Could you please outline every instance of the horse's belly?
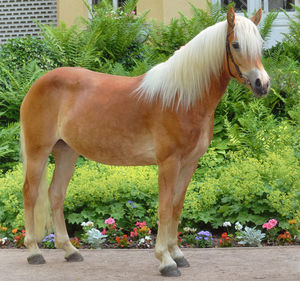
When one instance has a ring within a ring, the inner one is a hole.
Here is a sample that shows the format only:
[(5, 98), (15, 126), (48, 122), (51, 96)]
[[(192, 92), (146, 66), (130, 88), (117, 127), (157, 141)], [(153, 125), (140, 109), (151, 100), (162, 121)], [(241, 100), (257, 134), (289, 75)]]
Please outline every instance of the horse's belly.
[(132, 166), (147, 165), (152, 165), (156, 164), (156, 156), (153, 142), (150, 136), (136, 136), (133, 140), (132, 138), (120, 135), (113, 136), (102, 136), (99, 138), (78, 136), (74, 138), (68, 136), (63, 138), (66, 143), (81, 155), (91, 160), (110, 165)]

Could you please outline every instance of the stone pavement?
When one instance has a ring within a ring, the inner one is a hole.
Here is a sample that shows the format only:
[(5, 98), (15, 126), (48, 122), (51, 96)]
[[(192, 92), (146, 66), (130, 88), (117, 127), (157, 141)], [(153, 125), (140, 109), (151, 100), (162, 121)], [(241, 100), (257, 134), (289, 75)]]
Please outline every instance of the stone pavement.
[(184, 280), (191, 281), (195, 280), (200, 281), (245, 281), (261, 280), (268, 281), (300, 281), (300, 246), (291, 246), (287, 247), (240, 248), (183, 249), (185, 256), (191, 264), (191, 268), (181, 268), (181, 277), (169, 278), (161, 277), (157, 269), (159, 264), (154, 255), (153, 250), (116, 249), (92, 250), (80, 250), (85, 260), (79, 263), (67, 263), (64, 259), (64, 253), (60, 250), (42, 250), (42, 253), (47, 263), (43, 265), (29, 265), (26, 260), (27, 254), (27, 250), (15, 249), (0, 249), (0, 281), (72, 281), (83, 280), (91, 281), (98, 280), (155, 281), (174, 280), (179, 281)]

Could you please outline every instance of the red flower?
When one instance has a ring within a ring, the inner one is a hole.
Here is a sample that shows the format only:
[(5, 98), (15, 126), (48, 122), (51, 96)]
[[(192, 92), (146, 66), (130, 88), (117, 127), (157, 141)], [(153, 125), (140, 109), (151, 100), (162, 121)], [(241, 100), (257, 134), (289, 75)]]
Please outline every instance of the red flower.
[(221, 237), (223, 238), (227, 238), (228, 236), (227, 232), (223, 232), (225, 233), (222, 233)]

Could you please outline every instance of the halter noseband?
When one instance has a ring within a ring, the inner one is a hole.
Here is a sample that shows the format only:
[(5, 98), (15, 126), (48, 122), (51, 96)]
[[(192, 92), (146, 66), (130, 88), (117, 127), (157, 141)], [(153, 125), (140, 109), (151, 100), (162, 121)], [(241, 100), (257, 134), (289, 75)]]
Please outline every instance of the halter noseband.
[(249, 84), (249, 83), (248, 79), (244, 77), (239, 68), (239, 67), (235, 61), (232, 54), (229, 42), (229, 37), (232, 32), (233, 32), (234, 26), (233, 27), (231, 31), (227, 33), (226, 42), (226, 49), (227, 63), (227, 67), (230, 74), (233, 78), (236, 78), (232, 73), (230, 69), (229, 61), (229, 57), (234, 65), (237, 73), (238, 73), (239, 78), (243, 81), (244, 84)]

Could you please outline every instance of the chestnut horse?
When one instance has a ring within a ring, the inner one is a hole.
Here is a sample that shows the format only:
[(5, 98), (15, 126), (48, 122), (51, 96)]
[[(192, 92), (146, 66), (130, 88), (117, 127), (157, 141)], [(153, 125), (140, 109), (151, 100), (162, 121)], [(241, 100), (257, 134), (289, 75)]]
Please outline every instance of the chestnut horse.
[[(72, 176), (77, 158), (82, 155), (92, 160), (111, 165), (158, 165), (159, 199), (159, 225), (154, 255), (160, 260), (159, 270), (163, 276), (180, 276), (179, 267), (188, 267), (189, 263), (177, 245), (177, 229), (187, 187), (196, 168), (199, 159), (206, 151), (211, 141), (213, 134), (214, 111), (232, 77), (249, 87), (258, 98), (264, 95), (269, 91), (269, 78), (261, 62), (262, 40), (257, 28), (262, 13), (260, 9), (250, 20), (236, 15), (231, 7), (227, 14), (227, 19), (208, 28), (200, 33), (165, 62), (157, 65), (143, 75), (136, 77), (123, 77), (94, 72), (80, 68), (59, 68), (49, 72), (36, 81), (26, 96), (21, 107), (21, 134), (25, 173), (25, 180), (23, 188), (26, 233), (25, 244), (29, 250), (28, 263), (39, 264), (46, 262), (39, 250), (37, 243), (43, 236), (50, 219), (50, 206), (56, 247), (64, 250), (66, 261), (82, 261), (82, 257), (69, 241), (63, 213), (63, 205), (68, 184)], [(49, 153), (53, 153), (55, 160), (55, 170), (49, 189), (45, 178)]]

